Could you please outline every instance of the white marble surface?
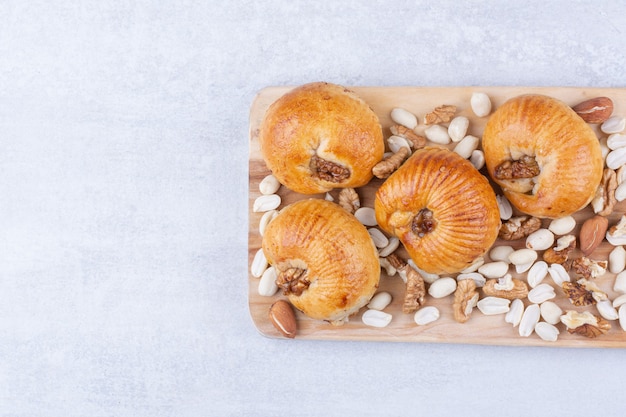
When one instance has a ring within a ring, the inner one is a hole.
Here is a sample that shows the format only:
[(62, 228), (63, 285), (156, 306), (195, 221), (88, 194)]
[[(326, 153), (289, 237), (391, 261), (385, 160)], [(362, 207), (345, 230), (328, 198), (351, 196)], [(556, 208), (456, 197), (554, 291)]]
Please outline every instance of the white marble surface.
[(348, 85), (509, 85), (624, 86), (626, 14), (622, 2), (538, 1), (321, 1), (84, 1), (4, 0), (0, 6), (0, 416), (214, 416), (427, 415), (431, 416), (528, 415), (623, 415), (626, 350), (520, 348), (435, 344), (285, 341), (263, 338), (254, 328), (247, 311), (247, 134), (249, 106), (258, 90), (266, 86), (325, 80)]

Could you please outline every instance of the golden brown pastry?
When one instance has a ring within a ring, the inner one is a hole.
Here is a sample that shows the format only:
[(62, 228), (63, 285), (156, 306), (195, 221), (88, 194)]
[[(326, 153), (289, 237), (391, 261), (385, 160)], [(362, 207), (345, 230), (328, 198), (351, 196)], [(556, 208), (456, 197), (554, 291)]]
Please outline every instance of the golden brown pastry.
[(262, 248), (269, 263), (275, 267), (278, 275), (277, 284), (295, 307), (311, 318), (328, 321), (334, 324), (342, 324), (351, 314), (355, 313), (370, 300), (378, 286), (380, 274), (380, 267), (377, 251), (367, 230), (354, 216), (336, 204), (322, 199), (306, 199), (292, 204), (281, 210), (279, 215), (267, 226), (263, 235)]
[(557, 218), (569, 215), (585, 207), (592, 199), (601, 180), (603, 164), (599, 142), (591, 127), (580, 118), (569, 106), (557, 99), (542, 95), (522, 95), (509, 100), (496, 110), (487, 123), (482, 140), (487, 169), (492, 179), (500, 186), (512, 205), (522, 212), (541, 218)]
[(378, 118), (368, 105), (353, 92), (341, 86), (329, 83), (317, 82), (303, 85), (292, 90), (281, 97), (269, 107), (260, 128), (259, 137), (262, 155), (268, 167), (279, 181), (288, 188), (299, 193), (310, 194), (326, 192), (335, 188), (358, 187), (365, 185), (372, 179), (372, 167), (383, 158), (384, 144), (382, 129)]
[(470, 265), (490, 248), (497, 238), (500, 225), (499, 210), (494, 192), (486, 178), (475, 169), (471, 163), (452, 151), (442, 148), (428, 147), (417, 151), (394, 173), (383, 183), (376, 193), (375, 204), (376, 218), (380, 227), (389, 233), (398, 237), (417, 266), (427, 272), (439, 274), (459, 272)]

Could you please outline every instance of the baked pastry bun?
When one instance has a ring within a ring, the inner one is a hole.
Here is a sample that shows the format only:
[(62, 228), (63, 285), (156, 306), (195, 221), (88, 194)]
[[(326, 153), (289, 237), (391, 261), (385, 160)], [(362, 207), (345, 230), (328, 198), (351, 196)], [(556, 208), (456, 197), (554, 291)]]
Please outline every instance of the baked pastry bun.
[(492, 114), (486, 125), (482, 139), (486, 165), (490, 176), (502, 189), (506, 197), (519, 211), (541, 218), (557, 218), (569, 215), (585, 207), (593, 198), (602, 176), (603, 160), (599, 142), (591, 127), (566, 104), (554, 98), (542, 95), (523, 95), (508, 100)]
[(458, 272), (466, 268), (491, 247), (497, 238), (501, 221), (495, 194), (486, 177), (479, 173), (470, 162), (446, 148), (427, 147), (413, 153), (411, 157), (380, 186), (375, 197), (375, 213), (379, 226), (387, 232), (398, 237), (417, 266), (424, 271), (437, 274)]
[(367, 104), (353, 92), (341, 86), (328, 83), (318, 82), (303, 85), (292, 90), (281, 97), (268, 108), (260, 127), (259, 138), (262, 155), (269, 169), (282, 184), (293, 191), (304, 194), (313, 194), (326, 192), (335, 188), (358, 187), (365, 185), (372, 179), (372, 168), (383, 158), (384, 144), (382, 129), (378, 117)]
[(276, 283), (294, 306), (308, 316), (315, 319), (326, 320), (334, 324), (341, 324), (351, 315), (367, 304), (378, 287), (380, 275), (380, 267), (377, 250), (366, 228), (352, 215), (335, 203), (320, 199), (306, 199), (292, 204), (282, 209), (276, 218), (270, 222), (263, 234), (262, 246), (264, 253), (270, 264), (274, 266), (278, 275)]

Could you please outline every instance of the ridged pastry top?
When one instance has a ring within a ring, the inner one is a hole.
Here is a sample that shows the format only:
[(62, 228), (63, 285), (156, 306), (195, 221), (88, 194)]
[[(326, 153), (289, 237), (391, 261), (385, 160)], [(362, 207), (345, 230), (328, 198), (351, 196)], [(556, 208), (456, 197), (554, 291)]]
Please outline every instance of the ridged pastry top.
[[(490, 118), (485, 128), (482, 141), (488, 171), (493, 180), (502, 187), (504, 194), (517, 209), (525, 213), (544, 218), (557, 218), (569, 215), (585, 207), (592, 199), (601, 180), (603, 164), (599, 142), (591, 127), (566, 104), (554, 98), (542, 95), (523, 95), (511, 99), (498, 108)], [(509, 178), (496, 172), (503, 163), (511, 163), (523, 160), (524, 157), (536, 165), (536, 170), (521, 178)]]
[(457, 154), (446, 149), (428, 147), (417, 151), (394, 173), (383, 183), (376, 193), (375, 208), (378, 224), (384, 230), (398, 237), (417, 266), (427, 272), (436, 273), (453, 273), (461, 271), (486, 252), (496, 240), (500, 224), (499, 211), (494, 192), (486, 178), (475, 169), (471, 163)]
[(303, 85), (292, 90), (281, 97), (269, 107), (260, 128), (259, 137), (262, 155), (268, 167), (280, 182), (288, 188), (299, 193), (310, 194), (326, 192), (335, 188), (358, 187), (365, 185), (372, 179), (372, 167), (383, 158), (384, 146), (382, 129), (378, 118), (368, 105), (352, 91), (334, 84), (318, 82)]
[(369, 301), (378, 286), (380, 271), (377, 251), (367, 230), (353, 215), (334, 203), (320, 199), (307, 199), (292, 204), (282, 209), (280, 213), (267, 227), (263, 235), (262, 248), (270, 264), (274, 266), (278, 273), (278, 284), (294, 306), (310, 317), (337, 323), (354, 313)]

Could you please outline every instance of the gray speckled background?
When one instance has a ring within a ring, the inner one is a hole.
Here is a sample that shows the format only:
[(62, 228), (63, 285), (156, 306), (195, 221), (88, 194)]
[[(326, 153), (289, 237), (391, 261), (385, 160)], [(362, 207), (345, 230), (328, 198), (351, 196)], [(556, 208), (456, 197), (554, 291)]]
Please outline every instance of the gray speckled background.
[(293, 85), (322, 79), (346, 85), (459, 85), (624, 86), (626, 14), (622, 2), (540, 1), (452, 1), (426, 2), (404, 1), (247, 1), (217, 2), (188, 0), (168, 2), (6, 0), (0, 8), (0, 416), (216, 416), (425, 415), (434, 416), (525, 415), (622, 415), (626, 354), (625, 350), (523, 348), (427, 344), (287, 341), (262, 338), (254, 328), (247, 311), (247, 175), (249, 107), (257, 91), (268, 85)]

